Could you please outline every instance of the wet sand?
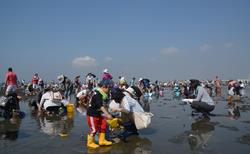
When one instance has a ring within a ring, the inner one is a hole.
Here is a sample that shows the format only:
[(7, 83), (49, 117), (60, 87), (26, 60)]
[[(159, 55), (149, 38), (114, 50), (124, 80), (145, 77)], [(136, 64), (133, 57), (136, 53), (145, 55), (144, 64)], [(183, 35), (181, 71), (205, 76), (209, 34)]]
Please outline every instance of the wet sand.
[[(28, 100), (20, 103), (22, 109), (26, 114), (25, 118), (20, 121), (11, 122), (0, 122), (0, 145), (1, 153), (61, 153), (59, 154), (73, 153), (150, 153), (162, 154), (169, 153), (211, 153), (215, 154), (226, 153), (238, 153), (242, 154), (249, 153), (250, 149), (250, 98), (245, 98), (240, 102), (234, 102), (239, 106), (240, 116), (229, 116), (228, 109), (231, 107), (227, 105), (226, 96), (213, 98), (217, 103), (214, 112), (215, 116), (210, 116), (208, 119), (201, 116), (191, 116), (191, 107), (187, 104), (183, 104), (180, 99), (173, 99), (172, 95), (170, 90), (166, 90), (163, 97), (151, 100), (149, 109), (154, 115), (152, 122), (149, 128), (139, 131), (140, 136), (132, 136), (128, 138), (126, 142), (120, 142), (108, 147), (102, 147), (95, 150), (88, 150), (86, 147), (86, 136), (88, 132), (88, 128), (85, 115), (76, 111), (73, 115), (71, 114), (63, 118), (39, 117), (35, 114), (33, 114), (28, 106)], [(246, 94), (250, 97), (250, 89), (246, 89)], [(65, 136), (60, 136), (60, 134)]]

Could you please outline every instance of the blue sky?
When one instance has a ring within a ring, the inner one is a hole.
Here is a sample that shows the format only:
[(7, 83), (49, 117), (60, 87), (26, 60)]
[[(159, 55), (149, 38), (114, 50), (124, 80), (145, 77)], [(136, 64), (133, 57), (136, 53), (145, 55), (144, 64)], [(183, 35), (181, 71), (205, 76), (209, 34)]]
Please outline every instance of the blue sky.
[(195, 78), (202, 79), (212, 79), (217, 75), (222, 79), (250, 78), (250, 51), (250, 0), (244, 0), (131, 0), (25, 0), (0, 0), (0, 81), (4, 81), (6, 70), (11, 65), (20, 79), (31, 80), (33, 74), (37, 73), (46, 80), (56, 79), (57, 75), (64, 74), (72, 78), (77, 75), (85, 76), (89, 71), (99, 76), (104, 68), (108, 68), (115, 78), (119, 76), (125, 76), (129, 81), (134, 75), (137, 79), (142, 76), (155, 80), (166, 80)]

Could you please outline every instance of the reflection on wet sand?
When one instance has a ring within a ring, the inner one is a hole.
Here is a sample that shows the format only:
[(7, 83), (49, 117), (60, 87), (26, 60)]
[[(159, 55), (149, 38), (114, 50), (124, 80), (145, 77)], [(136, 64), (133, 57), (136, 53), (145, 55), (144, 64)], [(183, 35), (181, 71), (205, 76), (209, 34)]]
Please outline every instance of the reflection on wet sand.
[(242, 135), (242, 136), (238, 138), (238, 142), (241, 142), (239, 143), (250, 145), (250, 134), (246, 134)]
[(96, 149), (89, 149), (88, 147), (87, 152), (88, 154), (101, 153), (113, 153), (117, 154), (130, 153), (138, 154), (140, 153), (147, 154), (151, 154), (152, 152), (152, 143), (148, 138), (136, 136), (132, 136), (128, 138), (127, 142), (122, 142), (116, 143), (111, 146), (102, 146)]
[(39, 115), (37, 114), (33, 114), (33, 116), (36, 116), (36, 120), (38, 123), (39, 128), (41, 131), (42, 132), (50, 136), (58, 136), (58, 135), (62, 137), (67, 137), (69, 134), (71, 130), (74, 126), (74, 122), (73, 117), (74, 119), (74, 113), (66, 113), (68, 114), (64, 116), (50, 115), (50, 116), (46, 114)]
[(137, 136), (132, 136), (128, 138), (126, 142), (120, 142), (116, 144), (112, 145), (112, 153), (143, 153), (145, 154), (152, 153), (152, 143), (148, 138)]
[(184, 133), (177, 135), (170, 139), (169, 138), (169, 142), (177, 144), (188, 144), (191, 150), (194, 151), (204, 151), (207, 144), (215, 129), (215, 125), (219, 124), (215, 122), (210, 122), (210, 118), (208, 117), (199, 117), (195, 119), (195, 120), (191, 125), (191, 129), (192, 130), (186, 131)]
[(206, 147), (210, 137), (211, 137), (213, 132), (215, 129), (215, 123), (210, 122), (210, 118), (208, 117), (203, 117), (203, 118), (196, 121), (191, 125), (191, 129), (190, 133), (188, 137), (188, 142), (191, 150), (197, 150), (204, 149)]
[(150, 98), (144, 98), (142, 101), (141, 105), (145, 112), (150, 112), (150, 105), (153, 101), (153, 99), (149, 97)]
[(16, 140), (18, 138), (20, 126), (21, 124), (21, 119), (13, 119), (12, 121), (6, 120), (0, 122), (0, 139), (3, 140)]
[(230, 118), (232, 119), (236, 119), (236, 121), (239, 117), (240, 119), (240, 112), (238, 103), (231, 103), (227, 105), (229, 106), (228, 113)]

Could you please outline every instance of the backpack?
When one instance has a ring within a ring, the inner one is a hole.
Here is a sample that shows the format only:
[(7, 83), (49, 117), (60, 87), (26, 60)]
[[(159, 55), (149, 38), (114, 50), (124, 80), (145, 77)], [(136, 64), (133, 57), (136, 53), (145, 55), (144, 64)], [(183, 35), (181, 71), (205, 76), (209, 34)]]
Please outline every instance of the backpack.
[(9, 96), (2, 98), (4, 97), (1, 97), (0, 102), (0, 117), (5, 117), (3, 118), (10, 119), (12, 117), (13, 113), (14, 110), (18, 110), (20, 109), (18, 97), (17, 99), (15, 96), (9, 95)]

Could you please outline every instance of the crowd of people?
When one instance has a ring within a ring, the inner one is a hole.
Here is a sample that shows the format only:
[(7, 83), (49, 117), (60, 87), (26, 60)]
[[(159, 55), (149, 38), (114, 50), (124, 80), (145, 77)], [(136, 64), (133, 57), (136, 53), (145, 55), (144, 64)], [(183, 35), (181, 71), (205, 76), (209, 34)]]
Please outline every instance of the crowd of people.
[[(63, 74), (57, 77), (57, 82), (45, 83), (39, 75), (35, 72), (31, 82), (25, 85), (25, 92), (26, 96), (35, 95), (38, 97), (30, 104), (40, 113), (44, 113), (50, 115), (56, 114), (63, 115), (67, 110), (67, 105), (72, 104), (72, 100), (76, 100), (75, 105), (76, 107), (83, 106), (86, 108), (87, 121), (89, 128), (89, 132), (87, 138), (87, 147), (92, 148), (97, 148), (100, 146), (107, 146), (112, 145), (112, 141), (107, 140), (106, 137), (107, 128), (111, 121), (117, 122), (117, 125), (123, 126), (124, 130), (119, 136), (125, 138), (131, 135), (138, 135), (138, 131), (134, 119), (133, 113), (138, 112), (143, 113), (145, 110), (142, 99), (146, 97), (157, 96), (155, 97), (163, 96), (164, 88), (171, 87), (175, 98), (185, 98), (185, 101), (189, 102), (192, 109), (194, 110), (191, 114), (199, 112), (205, 115), (212, 115), (209, 113), (214, 110), (216, 105), (212, 97), (213, 95), (221, 97), (222, 93), (222, 82), (217, 75), (214, 81), (200, 81), (196, 79), (192, 79), (184, 81), (174, 81), (166, 83), (152, 82), (146, 78), (140, 78), (137, 81), (135, 77), (129, 82), (121, 75), (116, 83), (108, 69), (104, 69), (99, 80), (94, 73), (88, 73), (82, 83), (79, 75), (72, 80)], [(5, 91), (5, 96), (15, 98), (16, 106), (21, 98), (17, 95), (16, 91), (18, 87), (18, 79), (12, 68), (9, 68), (6, 74)], [(242, 81), (231, 80), (227, 82), (228, 90), (228, 99), (231, 103), (235, 95), (239, 100), (244, 94), (245, 85)], [(19, 104), (18, 107), (12, 107), (9, 112), (20, 110)], [(98, 143), (95, 142), (95, 136), (98, 135)]]

